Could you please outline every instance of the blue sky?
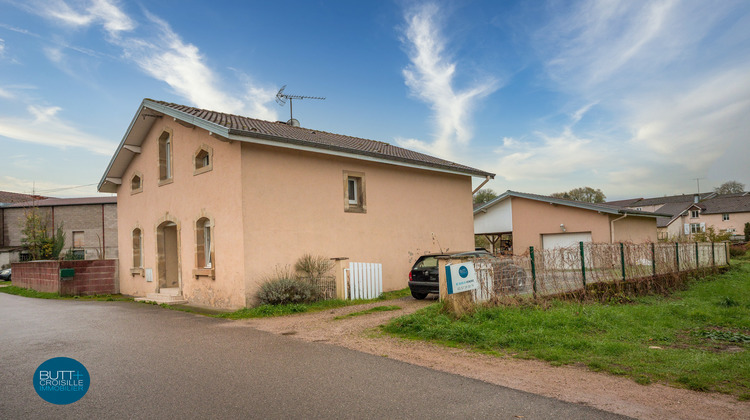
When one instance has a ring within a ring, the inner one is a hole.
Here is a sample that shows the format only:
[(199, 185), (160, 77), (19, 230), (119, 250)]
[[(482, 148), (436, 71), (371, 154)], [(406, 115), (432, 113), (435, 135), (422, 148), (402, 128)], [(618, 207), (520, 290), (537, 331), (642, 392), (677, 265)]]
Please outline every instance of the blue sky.
[(0, 190), (63, 196), (97, 195), (95, 188), (143, 97), (276, 121), (289, 119), (289, 107), (279, 107), (272, 99), (283, 84), (287, 93), (326, 97), (326, 101), (306, 100), (294, 102), (294, 116), (306, 127), (389, 142), (498, 174), (487, 186), (498, 192), (509, 190), (546, 194), (586, 185), (603, 190), (609, 199), (694, 192), (699, 177), (702, 192), (731, 179), (750, 184), (750, 1), (435, 1), (264, 1), (210, 2), (163, 0), (157, 2), (0, 0), (0, 148), (3, 157)]

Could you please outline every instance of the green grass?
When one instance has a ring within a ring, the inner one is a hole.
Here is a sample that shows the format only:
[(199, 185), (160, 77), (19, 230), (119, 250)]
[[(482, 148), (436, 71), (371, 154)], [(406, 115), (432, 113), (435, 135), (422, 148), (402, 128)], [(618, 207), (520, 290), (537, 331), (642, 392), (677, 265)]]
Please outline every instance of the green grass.
[(344, 300), (337, 299), (327, 300), (306, 304), (265, 305), (249, 308), (245, 308), (229, 313), (214, 315), (217, 317), (231, 319), (257, 318), (281, 316), (309, 312), (313, 312), (320, 311), (342, 307), (395, 299), (411, 295), (409, 289), (405, 289), (383, 293), (378, 298), (372, 299)]
[(480, 309), (472, 315), (457, 319), (443, 313), (441, 304), (437, 303), (410, 315), (393, 320), (383, 328), (387, 333), (409, 338), (430, 340), (453, 346), (462, 345), (493, 354), (509, 354), (517, 357), (542, 359), (556, 365), (581, 363), (593, 370), (629, 377), (641, 384), (656, 382), (702, 391), (713, 391), (732, 394), (742, 399), (750, 395), (750, 343), (746, 342), (750, 334), (750, 264), (733, 261), (733, 267), (724, 274), (712, 276), (706, 281), (693, 282), (688, 290), (676, 293), (669, 297), (653, 296), (634, 298), (634, 303), (625, 305), (583, 304), (564, 301), (553, 301), (541, 306), (528, 305)]
[(108, 294), (102, 295), (78, 296), (61, 296), (55, 292), (41, 292), (30, 289), (23, 288), (15, 286), (0, 287), (0, 293), (4, 293), (26, 297), (44, 299), (82, 300), (83, 301), (131, 301), (134, 299), (120, 295), (112, 295)]
[(387, 306), (377, 306), (366, 310), (360, 311), (355, 312), (340, 316), (334, 317), (334, 320), (339, 320), (359, 316), (365, 315), (373, 313), (397, 310), (401, 309), (401, 307), (393, 305)]

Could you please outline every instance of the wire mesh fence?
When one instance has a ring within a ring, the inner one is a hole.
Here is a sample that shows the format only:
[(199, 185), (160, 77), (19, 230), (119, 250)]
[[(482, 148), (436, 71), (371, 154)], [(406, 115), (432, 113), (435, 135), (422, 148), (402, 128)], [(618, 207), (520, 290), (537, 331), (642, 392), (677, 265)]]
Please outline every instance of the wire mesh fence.
[(628, 288), (622, 285), (638, 285), (656, 290), (663, 290), (672, 286), (677, 274), (704, 269), (708, 270), (728, 265), (728, 243), (647, 243), (643, 244), (621, 243), (580, 243), (574, 247), (535, 250), (532, 246), (524, 256), (476, 258), (474, 262), (479, 288), (473, 292), (475, 302), (484, 302), (508, 296), (527, 295), (538, 297), (580, 293), (589, 290), (603, 290), (610, 285), (623, 286), (623, 290)]
[(335, 276), (318, 276), (314, 277), (306, 276), (300, 276), (299, 279), (313, 285), (318, 291), (318, 295), (321, 300), (336, 299), (336, 281)]

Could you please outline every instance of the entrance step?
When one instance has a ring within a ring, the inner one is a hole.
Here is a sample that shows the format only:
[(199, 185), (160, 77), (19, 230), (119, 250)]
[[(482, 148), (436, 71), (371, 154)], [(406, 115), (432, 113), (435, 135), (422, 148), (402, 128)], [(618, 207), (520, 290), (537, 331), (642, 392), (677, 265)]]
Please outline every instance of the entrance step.
[(176, 288), (166, 288), (162, 287), (160, 290), (159, 294), (173, 296), (180, 296), (181, 294), (179, 288), (175, 287)]
[(160, 293), (149, 293), (144, 297), (140, 298), (136, 298), (135, 301), (140, 302), (153, 302), (159, 304), (165, 303), (168, 304), (185, 304), (189, 302), (183, 298), (183, 297), (177, 288), (172, 289), (168, 289), (162, 288)]

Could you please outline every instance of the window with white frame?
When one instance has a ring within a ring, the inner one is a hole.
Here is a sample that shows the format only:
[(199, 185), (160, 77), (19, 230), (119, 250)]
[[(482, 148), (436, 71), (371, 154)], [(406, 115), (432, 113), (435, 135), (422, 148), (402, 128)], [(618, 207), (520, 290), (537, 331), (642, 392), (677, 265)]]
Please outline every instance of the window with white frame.
[(361, 172), (344, 171), (344, 210), (347, 212), (366, 213), (365, 175)]
[(142, 268), (143, 266), (142, 237), (142, 232), (140, 228), (135, 228), (132, 233), (133, 247), (133, 264), (132, 268)]
[(690, 226), (690, 232), (694, 234), (697, 233), (703, 232), (704, 230), (701, 223), (691, 223)]
[(172, 158), (173, 148), (172, 139), (172, 135), (170, 131), (164, 131), (159, 138), (159, 178), (160, 182), (171, 180), (173, 175)]
[(210, 219), (203, 217), (196, 222), (196, 264), (198, 268), (213, 268), (214, 264), (213, 251), (213, 238), (212, 225)]
[(722, 216), (722, 220), (725, 221), (729, 221), (730, 219), (729, 213), (723, 213)]
[(699, 210), (691, 210), (691, 218), (698, 218), (700, 213)]
[(212, 170), (213, 164), (213, 151), (211, 147), (207, 145), (203, 144), (196, 151), (194, 157), (194, 175), (196, 175), (207, 172)]

